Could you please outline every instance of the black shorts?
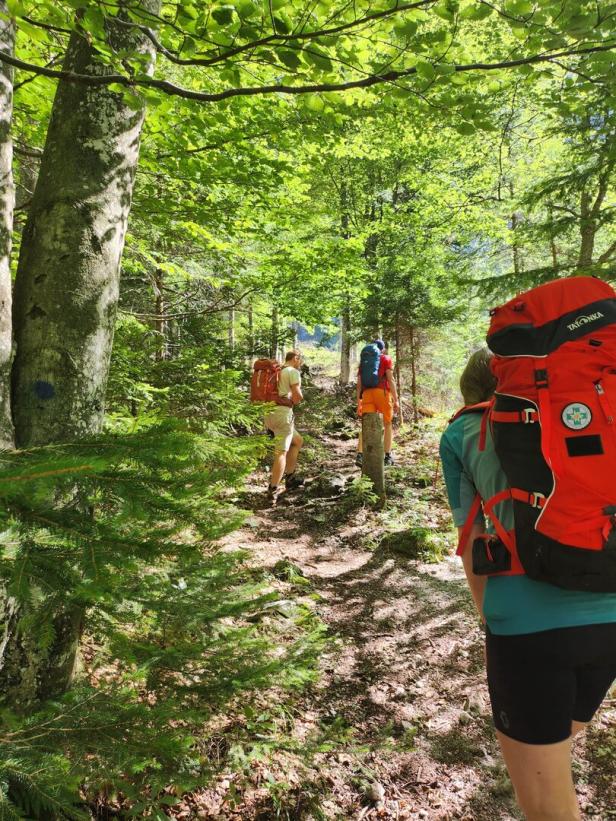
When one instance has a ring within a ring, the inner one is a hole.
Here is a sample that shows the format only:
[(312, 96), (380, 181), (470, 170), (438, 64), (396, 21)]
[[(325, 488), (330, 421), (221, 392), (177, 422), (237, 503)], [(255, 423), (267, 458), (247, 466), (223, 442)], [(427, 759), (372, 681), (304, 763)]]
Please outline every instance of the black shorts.
[(549, 744), (563, 741), (571, 735), (571, 721), (586, 722), (591, 720), (616, 677), (616, 623), (556, 629), (521, 635), (496, 635), (486, 631), (487, 675), (494, 722), (497, 729), (512, 739), (531, 744)]

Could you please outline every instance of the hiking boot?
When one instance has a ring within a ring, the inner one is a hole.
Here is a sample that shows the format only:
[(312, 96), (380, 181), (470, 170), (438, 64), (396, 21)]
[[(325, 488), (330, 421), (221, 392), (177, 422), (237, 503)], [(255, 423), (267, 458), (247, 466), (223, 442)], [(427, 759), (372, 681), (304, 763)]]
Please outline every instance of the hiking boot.
[(384, 465), (387, 466), (393, 466), (395, 463), (393, 457), (391, 453), (386, 453), (384, 457)]
[(295, 473), (285, 475), (285, 485), (287, 490), (291, 490), (299, 488), (303, 485), (305, 480), (302, 478), (297, 477)]
[(272, 486), (271, 484), (268, 486), (267, 497), (270, 504), (275, 505), (278, 499), (282, 493), (283, 489), (280, 485)]
[(355, 464), (356, 466), (361, 468), (363, 465), (363, 454), (358, 452), (356, 455), (355, 460)]

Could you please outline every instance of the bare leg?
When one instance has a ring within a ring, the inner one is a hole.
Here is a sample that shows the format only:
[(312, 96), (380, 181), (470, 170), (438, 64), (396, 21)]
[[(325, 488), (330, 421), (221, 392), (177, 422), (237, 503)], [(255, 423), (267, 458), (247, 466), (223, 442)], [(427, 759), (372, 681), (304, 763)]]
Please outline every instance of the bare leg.
[(283, 451), (274, 454), (270, 484), (274, 487), (280, 483), (287, 463), (287, 453)]
[(514, 740), (497, 731), (497, 736), (508, 771), (515, 790), (518, 802), (528, 821), (580, 821), (581, 817), (572, 777), (571, 764), (571, 738), (559, 743), (542, 745), (528, 744)]
[(359, 432), (358, 441), (357, 452), (361, 454), (363, 451), (362, 437), (361, 418), (360, 421), (360, 428)]
[(393, 426), (392, 422), (387, 422), (389, 423), (384, 423), (384, 453), (390, 453), (392, 449), (393, 439)]
[(299, 452), (303, 444), (303, 438), (299, 433), (295, 432), (286, 458), (286, 473), (290, 474), (294, 472), (296, 468)]

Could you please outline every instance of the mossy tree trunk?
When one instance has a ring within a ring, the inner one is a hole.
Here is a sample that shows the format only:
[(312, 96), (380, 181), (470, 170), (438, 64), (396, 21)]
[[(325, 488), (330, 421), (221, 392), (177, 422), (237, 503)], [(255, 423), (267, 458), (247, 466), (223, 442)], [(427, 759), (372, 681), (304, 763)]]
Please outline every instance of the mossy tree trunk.
[[(106, 88), (60, 81), (56, 93), (38, 178), (23, 236), (14, 294), (13, 321), (17, 349), (12, 376), (12, 398), (17, 444), (21, 447), (76, 440), (101, 430), (119, 287), (119, 273), (145, 108), (135, 97), (129, 106), (123, 96)], [(32, 701), (62, 693), (70, 684), (74, 671), (83, 615), (79, 607), (67, 606), (52, 615), (55, 640), (43, 650), (34, 637), (19, 630), (20, 613), (12, 613), (0, 638), (0, 692), (11, 706), (22, 709)], [(109, 70), (87, 39), (75, 33), (70, 37), (63, 69), (79, 74), (101, 75)], [(108, 41), (113, 49), (143, 54), (149, 65), (153, 66), (153, 46), (140, 30), (109, 20)], [(141, 0), (144, 11), (157, 13), (161, 0)], [(45, 596), (40, 592), (41, 606), (45, 608)]]

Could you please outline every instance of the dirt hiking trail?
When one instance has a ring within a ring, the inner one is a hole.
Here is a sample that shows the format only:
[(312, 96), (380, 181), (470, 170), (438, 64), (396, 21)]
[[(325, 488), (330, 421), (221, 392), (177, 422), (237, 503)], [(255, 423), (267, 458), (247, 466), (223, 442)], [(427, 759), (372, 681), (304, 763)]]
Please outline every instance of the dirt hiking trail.
[[(293, 593), (283, 580), (279, 586), (286, 600), (304, 597), (335, 639), (320, 660), (320, 679), (296, 696), (288, 729), (298, 739), (306, 738), (313, 727), (331, 727), (332, 748), (316, 754), (308, 767), (294, 765), (294, 756), (279, 755), (263, 769), (255, 767), (248, 782), (240, 783), (232, 772), (206, 792), (186, 817), (213, 819), (405, 819), (503, 821), (521, 818), (495, 744), (484, 673), (482, 636), (454, 549), (454, 540), (441, 477), (437, 475), (438, 423), (428, 421), (397, 436), (396, 466), (387, 472), (388, 506), (381, 513), (357, 501), (355, 454), (356, 431), (350, 394), (323, 380), (307, 392), (306, 410), (298, 415), (297, 427), (308, 439), (299, 467), (308, 480), (304, 489), (282, 497), (275, 509), (265, 505), (266, 471), (254, 476), (241, 503), (254, 511), (243, 528), (226, 539), (226, 546), (248, 549), (253, 565), (270, 568), (275, 575), (285, 568), (306, 584)], [(613, 786), (616, 700), (608, 700), (586, 736), (577, 743), (575, 774), (585, 819), (616, 819), (616, 794)], [(408, 532), (409, 526), (423, 528), (447, 553), (439, 563), (403, 555), (413, 551), (404, 540), (386, 535), (394, 529)], [(228, 788), (236, 780), (238, 785), (233, 802), (228, 800)], [(286, 787), (277, 793), (271, 784), (282, 781)]]

